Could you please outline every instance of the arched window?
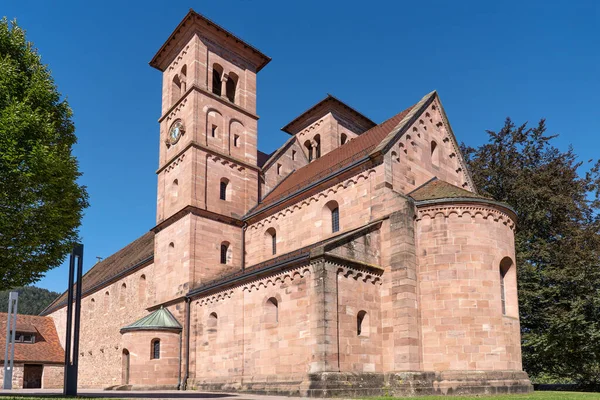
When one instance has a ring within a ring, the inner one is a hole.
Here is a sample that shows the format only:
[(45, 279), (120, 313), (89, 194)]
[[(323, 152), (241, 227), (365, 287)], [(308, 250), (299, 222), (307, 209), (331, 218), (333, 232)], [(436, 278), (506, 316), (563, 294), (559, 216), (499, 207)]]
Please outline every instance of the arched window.
[(104, 296), (104, 300), (103, 304), (105, 312), (106, 311), (108, 311), (110, 306), (110, 300), (109, 295), (110, 297), (109, 291), (106, 291)]
[(265, 248), (269, 249), (271, 254), (274, 255), (277, 253), (277, 239), (276, 230), (273, 228), (269, 228), (265, 233)]
[(175, 203), (178, 197), (178, 179), (174, 179), (172, 183), (171, 196), (171, 201)]
[(265, 315), (265, 322), (272, 323), (277, 323), (279, 319), (278, 318), (278, 302), (276, 298), (272, 297), (267, 300), (266, 304)]
[(209, 315), (207, 323), (207, 332), (210, 334), (216, 334), (217, 332), (218, 322), (218, 318), (217, 314), (214, 312)]
[(181, 96), (181, 82), (178, 74), (173, 77), (171, 88), (171, 105), (178, 101)]
[(227, 194), (228, 190), (228, 186), (229, 180), (225, 178), (222, 178), (220, 184), (220, 200), (227, 200), (228, 198)]
[(431, 160), (433, 165), (435, 166), (439, 166), (439, 152), (437, 143), (435, 141), (431, 141)]
[(369, 336), (369, 318), (367, 312), (363, 310), (362, 310), (358, 312), (357, 317), (357, 335), (360, 336)]
[(330, 220), (331, 232), (332, 233), (338, 232), (340, 229), (340, 223), (339, 206), (336, 200), (332, 200), (325, 204), (325, 209), (324, 213), (326, 217), (328, 215)]
[(89, 309), (90, 313), (94, 311), (95, 307), (95, 299), (93, 298), (91, 298), (90, 301)]
[(235, 103), (236, 97), (236, 90), (238, 78), (236, 74), (234, 73), (230, 72), (226, 83), (226, 96), (230, 102)]
[(279, 162), (277, 165), (277, 175), (281, 175), (281, 172), (282, 166)]
[(344, 133), (342, 133), (341, 136), (341, 142), (340, 140), (341, 145), (343, 145), (347, 142), (348, 138), (346, 134)]
[(185, 94), (186, 89), (187, 67), (186, 65), (183, 65), (180, 75), (180, 79), (181, 85), (180, 83), (181, 92), (180, 90), (181, 95)]
[(127, 287), (125, 283), (124, 282), (121, 286), (119, 304), (120, 302), (120, 307), (125, 307), (126, 303), (126, 291)]
[(308, 160), (310, 163), (313, 159), (313, 155), (312, 146), (310, 140), (306, 140), (304, 144), (305, 149), (306, 148), (308, 156)]
[(230, 243), (228, 242), (222, 242), (220, 248), (220, 263), (223, 264), (228, 264), (231, 260), (231, 256)]
[(138, 288), (138, 298), (140, 303), (144, 304), (146, 300), (146, 296), (147, 284), (146, 277), (145, 275), (141, 275), (139, 279)]
[(506, 309), (506, 288), (505, 279), (507, 274), (513, 265), (512, 260), (508, 257), (506, 257), (501, 260), (499, 270), (500, 280), (501, 300), (501, 304), (502, 314), (505, 315), (507, 314)]
[(160, 339), (156, 338), (151, 341), (151, 359), (160, 359)]
[(223, 69), (220, 65), (216, 64), (213, 65), (212, 82), (212, 93), (216, 94), (217, 96), (221, 96), (222, 92), (221, 87), (222, 83), (221, 82), (221, 78), (223, 73)]
[(316, 159), (320, 158), (321, 154), (321, 150), (320, 135), (316, 135), (314, 138), (315, 143), (315, 159)]

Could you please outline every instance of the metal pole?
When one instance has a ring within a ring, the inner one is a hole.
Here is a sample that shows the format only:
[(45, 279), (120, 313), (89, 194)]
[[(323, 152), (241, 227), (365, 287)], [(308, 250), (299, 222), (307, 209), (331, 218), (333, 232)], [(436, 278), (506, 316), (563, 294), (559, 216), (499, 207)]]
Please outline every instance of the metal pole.
[(71, 384), (75, 395), (77, 395), (78, 371), (79, 346), (80, 326), (81, 297), (82, 293), (82, 276), (83, 254), (83, 244), (75, 244), (74, 252), (77, 257), (77, 282), (75, 296), (75, 310), (74, 321), (73, 344)]
[[(77, 396), (77, 376), (78, 358), (79, 340), (80, 318), (81, 294), (81, 283), (83, 259), (83, 244), (75, 244), (70, 257), (69, 270), (69, 282), (67, 304), (67, 312), (65, 350), (64, 384), (63, 393), (66, 396)], [(78, 258), (77, 269), (77, 287), (75, 297), (75, 326), (73, 326), (73, 295), (75, 268), (75, 258)]]
[(10, 292), (9, 295), (6, 342), (4, 362), (4, 374), (3, 389), (12, 389), (12, 378), (14, 367), (14, 347), (16, 331), (16, 327), (18, 304), (18, 292)]

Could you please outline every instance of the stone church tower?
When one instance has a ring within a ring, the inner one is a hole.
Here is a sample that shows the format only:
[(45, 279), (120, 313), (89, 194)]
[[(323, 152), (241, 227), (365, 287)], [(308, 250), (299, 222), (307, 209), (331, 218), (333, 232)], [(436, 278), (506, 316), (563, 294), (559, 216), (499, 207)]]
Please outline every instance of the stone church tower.
[[(257, 50), (241, 42), (218, 26), (196, 14), (189, 14), (149, 64), (163, 72), (162, 113), (160, 120), (160, 151), (158, 177), (157, 226), (155, 230), (155, 277), (164, 284), (156, 291), (156, 301), (163, 302), (184, 295), (191, 288), (227, 273), (241, 269), (242, 231), (241, 217), (258, 202), (259, 169), (257, 157), (256, 74), (271, 60)], [(226, 265), (220, 262), (221, 253), (228, 259)]]
[[(269, 155), (257, 149), (257, 74), (270, 60), (268, 56), (191, 9), (150, 62), (163, 75), (156, 225), (146, 234), (93, 267), (83, 278), (82, 341), (80, 348), (80, 382), (83, 387), (130, 389), (170, 388), (292, 394), (322, 397), (339, 396), (530, 392), (529, 376), (522, 370), (514, 242), (516, 214), (509, 206), (477, 193), (439, 97), (435, 91), (385, 121), (378, 124), (330, 94), (282, 128), (290, 137), (283, 146)], [(64, 342), (66, 296), (62, 295), (42, 313), (51, 316)]]

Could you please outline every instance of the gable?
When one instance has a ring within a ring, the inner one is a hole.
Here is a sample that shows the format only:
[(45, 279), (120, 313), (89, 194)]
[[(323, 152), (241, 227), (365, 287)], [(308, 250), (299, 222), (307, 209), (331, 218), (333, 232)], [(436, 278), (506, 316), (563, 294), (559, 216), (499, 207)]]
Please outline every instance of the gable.
[(435, 177), (476, 194), (476, 189), (470, 176), (456, 140), (436, 92), (434, 91), (422, 99), (393, 131), (382, 141), (374, 152), (380, 151), (386, 155), (386, 159), (390, 166), (393, 183), (397, 190), (407, 193)]

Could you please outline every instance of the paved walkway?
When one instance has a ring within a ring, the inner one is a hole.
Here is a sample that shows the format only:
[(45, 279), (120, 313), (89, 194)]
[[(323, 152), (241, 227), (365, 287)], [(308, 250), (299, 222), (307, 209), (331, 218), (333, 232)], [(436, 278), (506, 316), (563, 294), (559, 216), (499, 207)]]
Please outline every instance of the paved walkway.
[[(222, 393), (212, 392), (167, 390), (157, 391), (106, 391), (94, 389), (79, 389), (78, 395), (84, 397), (131, 399), (204, 399), (229, 400), (288, 400), (301, 399), (301, 397), (290, 397), (274, 395), (257, 395), (241, 393)], [(0, 389), (0, 397), (5, 396), (53, 396), (62, 395), (62, 390), (54, 389), (24, 389), (6, 390)]]

